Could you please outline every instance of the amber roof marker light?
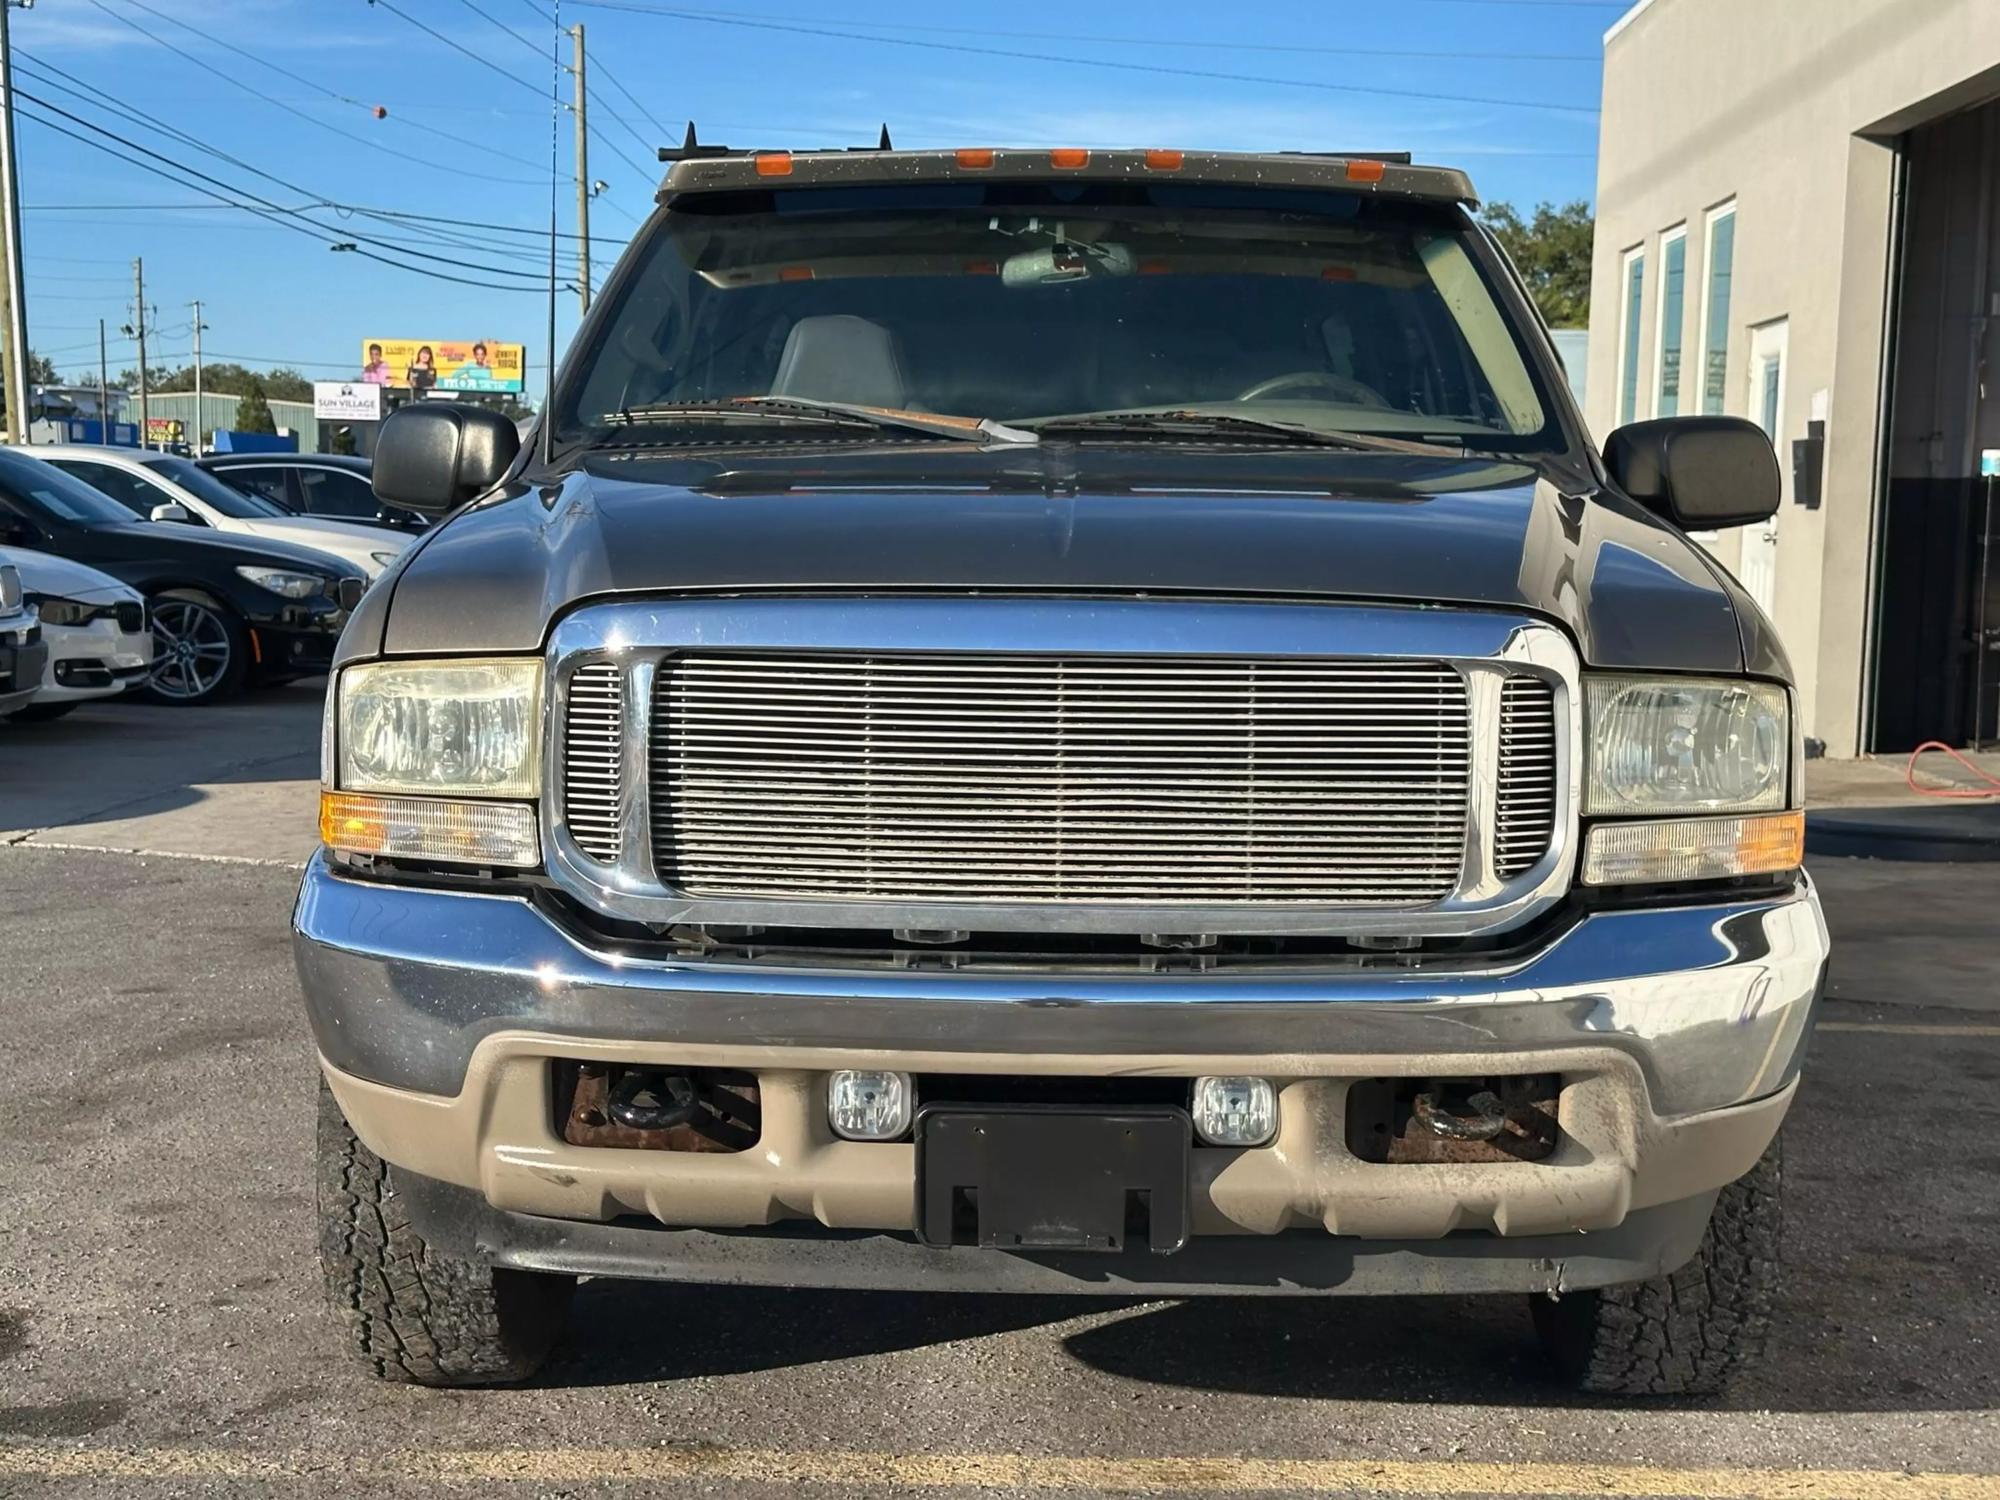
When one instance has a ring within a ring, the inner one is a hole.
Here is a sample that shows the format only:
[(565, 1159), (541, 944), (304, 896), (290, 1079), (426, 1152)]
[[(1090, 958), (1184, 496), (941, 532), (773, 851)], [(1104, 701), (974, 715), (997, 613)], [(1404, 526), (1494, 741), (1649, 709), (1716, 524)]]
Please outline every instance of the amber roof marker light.
[(1345, 170), (1347, 181), (1363, 183), (1379, 183), (1384, 179), (1386, 172), (1386, 165), (1380, 160), (1357, 160), (1348, 160)]
[(791, 175), (793, 170), (793, 158), (790, 152), (766, 152), (757, 154), (754, 158), (756, 171), (759, 176), (771, 177)]
[(991, 169), (995, 162), (995, 151), (990, 148), (961, 148), (955, 154), (956, 163), (960, 168), (975, 170)]
[(1178, 171), (1182, 169), (1185, 158), (1184, 153), (1178, 150), (1156, 149), (1147, 151), (1144, 158), (1147, 169), (1157, 171)]
[(1090, 151), (1082, 148), (1055, 148), (1050, 151), (1049, 159), (1052, 166), (1065, 169), (1080, 169), (1089, 165)]

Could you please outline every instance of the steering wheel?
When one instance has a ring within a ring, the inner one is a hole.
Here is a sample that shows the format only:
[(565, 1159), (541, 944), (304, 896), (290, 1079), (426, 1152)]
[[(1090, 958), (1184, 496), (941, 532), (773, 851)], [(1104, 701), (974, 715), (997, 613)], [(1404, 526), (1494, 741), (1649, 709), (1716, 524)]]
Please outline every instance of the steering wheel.
[(1278, 375), (1259, 382), (1239, 393), (1233, 400), (1245, 402), (1269, 398), (1281, 393), (1315, 389), (1328, 391), (1338, 403), (1387, 409), (1389, 403), (1377, 392), (1360, 381), (1327, 371), (1303, 370)]

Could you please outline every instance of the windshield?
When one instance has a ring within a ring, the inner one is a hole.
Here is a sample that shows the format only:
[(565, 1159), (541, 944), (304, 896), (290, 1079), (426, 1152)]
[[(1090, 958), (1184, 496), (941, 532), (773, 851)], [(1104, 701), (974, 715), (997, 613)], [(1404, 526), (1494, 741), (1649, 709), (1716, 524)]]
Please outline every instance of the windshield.
[[(853, 403), (1017, 424), (1116, 412), (1202, 411), (1328, 431), (1450, 441), (1484, 449), (1523, 450), (1563, 445), (1539, 384), (1472, 248), (1476, 232), (1455, 207), (1344, 193), (1124, 184), (996, 184), (791, 190), (686, 198), (655, 223), (557, 397), (559, 439), (599, 436), (638, 408), (756, 396)], [(696, 414), (660, 412), (647, 425), (701, 427), (705, 441), (728, 437)]]
[(138, 520), (130, 509), (101, 491), (52, 464), (16, 452), (0, 449), (0, 487), (41, 511), (47, 517), (88, 526), (103, 524), (132, 525)]
[(188, 460), (168, 455), (145, 458), (147, 467), (184, 489), (228, 518), (244, 520), (293, 519), (292, 514), (271, 501), (235, 488)]

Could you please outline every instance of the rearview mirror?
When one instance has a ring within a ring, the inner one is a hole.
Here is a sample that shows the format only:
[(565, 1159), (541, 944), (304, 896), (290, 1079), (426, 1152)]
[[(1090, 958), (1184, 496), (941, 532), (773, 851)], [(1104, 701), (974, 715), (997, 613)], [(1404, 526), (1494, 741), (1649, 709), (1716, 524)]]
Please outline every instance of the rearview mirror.
[(372, 487), (379, 500), (432, 516), (442, 515), (496, 486), (510, 468), (521, 447), (518, 431), (512, 420), (486, 409), (462, 404), (427, 400), (398, 409), (385, 420), (378, 434), (372, 469)]
[(184, 506), (178, 502), (166, 502), (152, 506), (149, 512), (149, 519), (155, 522), (164, 522), (184, 524), (191, 524), (194, 520), (192, 513)]
[(1606, 465), (1617, 486), (1641, 505), (1684, 530), (1708, 530), (1750, 525), (1770, 519), (1779, 508), (1782, 490), (1778, 461), (1769, 438), (1754, 423), (1734, 417), (1696, 416), (1653, 420), (1628, 425), (1613, 432), (1604, 447)]

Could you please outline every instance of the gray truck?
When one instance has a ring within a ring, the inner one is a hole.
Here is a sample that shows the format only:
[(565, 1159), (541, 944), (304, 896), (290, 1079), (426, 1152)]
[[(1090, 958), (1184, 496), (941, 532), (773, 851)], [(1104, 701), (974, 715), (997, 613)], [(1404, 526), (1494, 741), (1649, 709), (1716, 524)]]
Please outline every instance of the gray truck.
[(1503, 1293), (1526, 1297), (1557, 1370), (1590, 1391), (1670, 1394), (1713, 1390), (1759, 1350), (1779, 1275), (1780, 1145), (1829, 951), (1803, 852), (1800, 729), (1787, 661), (1766, 617), (1685, 531), (1757, 522), (1780, 502), (1775, 455), (1754, 426), (1718, 416), (1643, 422), (1591, 444), (1540, 321), (1458, 172), (1390, 157), (1091, 150), (737, 152), (690, 142), (584, 324), (527, 438), (492, 411), (426, 400), (384, 423), (372, 477), (382, 502), (441, 517), (362, 599), (340, 643), (325, 719), (321, 836), (294, 913), (297, 962), (321, 1062), (318, 1201), (325, 1280), (347, 1342), (384, 1377), (445, 1385), (521, 1379), (548, 1358), (579, 1275), (776, 1286), (1161, 1295)]

